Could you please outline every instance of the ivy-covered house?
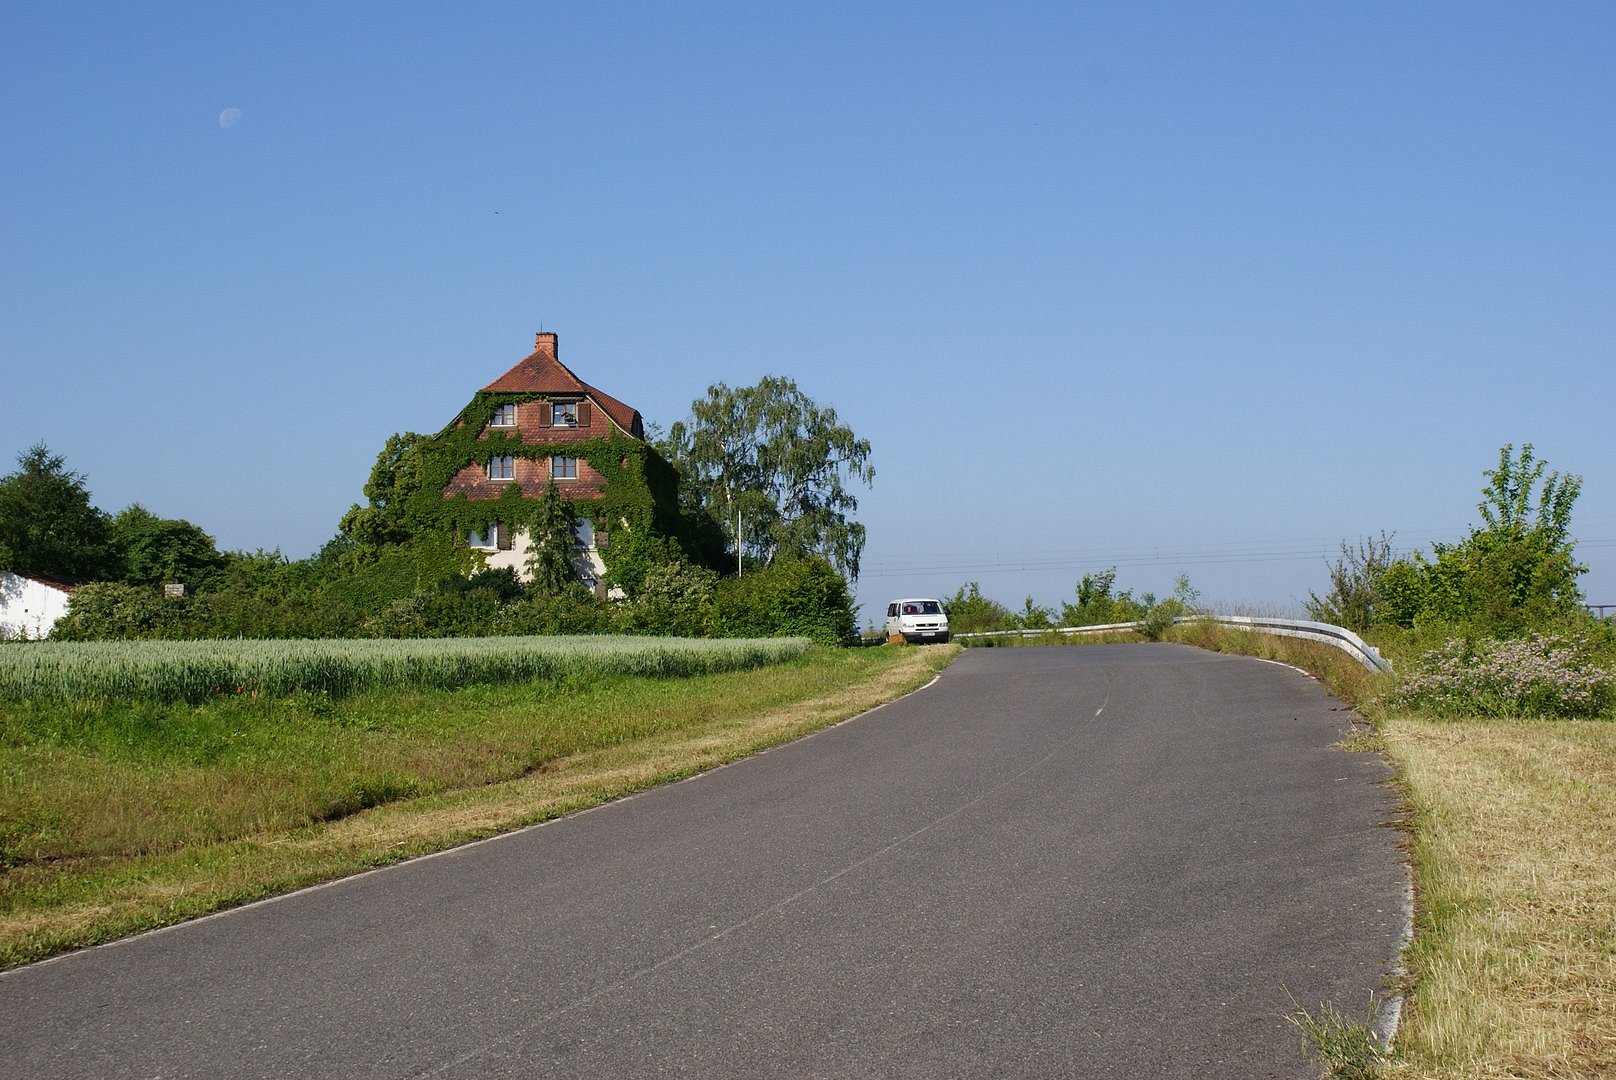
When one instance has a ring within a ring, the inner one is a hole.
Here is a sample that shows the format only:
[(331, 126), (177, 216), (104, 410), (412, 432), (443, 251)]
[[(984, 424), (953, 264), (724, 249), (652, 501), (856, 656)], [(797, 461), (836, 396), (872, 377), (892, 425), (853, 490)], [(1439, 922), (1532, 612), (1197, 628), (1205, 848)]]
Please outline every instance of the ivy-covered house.
[(459, 415), (427, 444), (422, 455), (423, 491), (441, 499), (437, 516), (490, 567), (510, 567), (528, 581), (532, 531), (543, 510), (543, 496), (551, 481), (575, 516), (573, 566), (581, 580), (601, 595), (636, 580), (648, 563), (665, 560), (675, 548), (679, 525), (676, 472), (646, 441), (640, 412), (580, 379), (558, 359), (557, 334), (540, 331), (533, 352), (479, 391)]

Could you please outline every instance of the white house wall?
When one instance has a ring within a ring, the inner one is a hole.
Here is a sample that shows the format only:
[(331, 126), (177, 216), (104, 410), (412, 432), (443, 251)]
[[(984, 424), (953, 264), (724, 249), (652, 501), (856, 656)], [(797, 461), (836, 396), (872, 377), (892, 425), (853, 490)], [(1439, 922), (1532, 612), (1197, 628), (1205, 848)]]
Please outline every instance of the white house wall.
[[(592, 523), (585, 517), (575, 528), (575, 545), (573, 555), (574, 570), (585, 585), (592, 589), (603, 579), (607, 568), (595, 543)], [(513, 532), (511, 549), (485, 552), (485, 566), (489, 568), (508, 568), (515, 571), (520, 580), (528, 583), (533, 578), (527, 567), (528, 558), (532, 551), (531, 536), (526, 529), (518, 529)], [(614, 588), (611, 593), (616, 598), (621, 598), (621, 591)]]
[(7, 640), (27, 639), (34, 640), (47, 637), (57, 620), (68, 612), (70, 597), (65, 591), (8, 571), (0, 572), (0, 639)]

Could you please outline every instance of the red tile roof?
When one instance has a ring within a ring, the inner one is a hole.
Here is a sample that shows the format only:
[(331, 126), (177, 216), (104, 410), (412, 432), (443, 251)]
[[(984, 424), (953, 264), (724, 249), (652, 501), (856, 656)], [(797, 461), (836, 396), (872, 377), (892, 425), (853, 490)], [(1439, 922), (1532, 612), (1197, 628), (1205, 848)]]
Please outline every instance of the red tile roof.
[(537, 336), (535, 350), (500, 377), (483, 388), (485, 392), (510, 393), (574, 394), (586, 395), (596, 403), (620, 429), (633, 437), (643, 439), (643, 423), (637, 410), (584, 382), (559, 361), (556, 334), (540, 332)]

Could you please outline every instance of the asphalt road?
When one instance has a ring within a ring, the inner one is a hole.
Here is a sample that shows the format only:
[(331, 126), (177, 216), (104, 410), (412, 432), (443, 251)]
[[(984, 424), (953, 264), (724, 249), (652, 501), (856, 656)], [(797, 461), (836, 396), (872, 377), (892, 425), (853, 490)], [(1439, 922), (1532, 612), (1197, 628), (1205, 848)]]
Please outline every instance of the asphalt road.
[(1166, 645), (971, 650), (928, 689), (816, 736), (694, 779), (520, 833), (0, 975), (0, 1076), (875, 1076), (1314, 1077), (1285, 1014), (1324, 1001), (1360, 1017), (1396, 955), (1405, 883), (1380, 761), (1334, 747), (1350, 718), (1313, 680), (1281, 666)]

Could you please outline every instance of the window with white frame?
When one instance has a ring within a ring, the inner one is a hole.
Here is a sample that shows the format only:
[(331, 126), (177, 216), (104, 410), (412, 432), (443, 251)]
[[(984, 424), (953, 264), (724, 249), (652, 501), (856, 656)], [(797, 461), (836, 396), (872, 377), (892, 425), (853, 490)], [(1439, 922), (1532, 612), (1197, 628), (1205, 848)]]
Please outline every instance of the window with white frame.
[(496, 408), (489, 426), (496, 428), (512, 428), (517, 426), (517, 408), (515, 404), (504, 404)]
[(473, 550), (486, 551), (494, 551), (498, 549), (498, 525), (494, 522), (489, 522), (479, 528), (472, 529), (469, 534), (469, 545)]
[(578, 427), (578, 404), (574, 402), (554, 402), (550, 405), (552, 412), (552, 425), (558, 427)]
[(487, 477), (491, 480), (514, 480), (514, 456), (506, 455), (491, 458), (487, 465)]
[(551, 460), (551, 477), (556, 480), (569, 479), (577, 479), (578, 459), (574, 457), (553, 456)]

